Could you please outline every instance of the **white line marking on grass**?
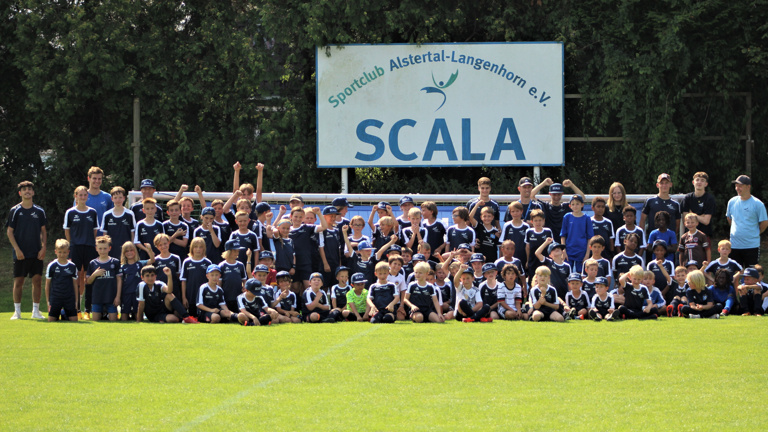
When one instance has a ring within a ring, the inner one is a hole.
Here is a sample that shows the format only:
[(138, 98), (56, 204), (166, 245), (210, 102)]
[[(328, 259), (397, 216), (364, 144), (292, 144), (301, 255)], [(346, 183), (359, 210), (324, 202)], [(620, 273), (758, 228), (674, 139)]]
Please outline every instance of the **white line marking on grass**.
[(277, 374), (270, 378), (262, 381), (247, 389), (242, 391), (213, 407), (206, 412), (180, 427), (175, 430), (179, 431), (187, 431), (204, 422), (224, 410), (229, 408), (233, 404), (254, 391), (253, 389), (262, 388), (268, 385), (279, 381), (297, 369), (303, 368), (324, 358), (335, 351), (372, 332), (382, 327), (382, 325), (373, 325), (368, 329), (350, 337), (344, 341), (330, 347), (324, 351), (288, 369), (281, 373)]

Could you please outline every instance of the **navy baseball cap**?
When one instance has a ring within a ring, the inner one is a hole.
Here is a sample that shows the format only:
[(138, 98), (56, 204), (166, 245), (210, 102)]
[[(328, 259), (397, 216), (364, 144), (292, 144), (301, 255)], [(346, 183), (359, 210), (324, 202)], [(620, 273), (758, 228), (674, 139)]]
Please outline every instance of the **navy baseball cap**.
[(666, 173), (661, 173), (657, 178), (657, 183), (659, 183), (663, 180), (665, 179), (671, 182), (672, 182), (671, 176), (670, 175)]
[(262, 287), (262, 283), (258, 280), (254, 278), (251, 278), (246, 281), (245, 285), (245, 289), (250, 292), (254, 294), (258, 293)]
[(519, 186), (530, 185), (532, 186), (533, 184), (532, 180), (528, 177), (524, 177), (519, 180)]
[(259, 202), (255, 207), (255, 212), (258, 214), (269, 212), (271, 209), (270, 205), (266, 202)]
[(351, 270), (347, 267), (343, 266), (340, 266), (336, 269), (335, 274), (336, 275), (338, 276), (339, 272), (344, 271), (350, 272), (348, 271)]
[(239, 240), (235, 239), (230, 240), (226, 241), (225, 246), (225, 251), (235, 250), (240, 249), (240, 247)]
[(693, 265), (694, 266), (699, 267), (699, 263), (695, 260), (690, 260), (686, 262), (685, 266), (688, 267)]
[(412, 261), (426, 261), (426, 259), (425, 255), (421, 254), (416, 254), (412, 256)]
[(482, 272), (484, 273), (490, 271), (498, 271), (497, 267), (492, 263), (485, 263), (482, 267)]
[(338, 209), (334, 206), (325, 206), (322, 210), (322, 214), (325, 215), (333, 215), (338, 214)]
[(276, 276), (276, 280), (280, 280), (282, 278), (291, 278), (291, 276), (289, 272), (284, 270), (282, 271), (277, 272)]
[(334, 199), (333, 198), (332, 204), (333, 206), (342, 207), (354, 208), (354, 206), (349, 203), (346, 197), (338, 197)]
[(265, 273), (269, 273), (269, 267), (263, 264), (259, 264), (255, 266), (253, 270), (253, 273), (263, 272)]
[(485, 258), (483, 254), (481, 253), (475, 253), (473, 254), (472, 254), (470, 259), (470, 263), (477, 262), (485, 262)]
[(206, 274), (210, 273), (215, 271), (221, 273), (221, 270), (219, 266), (215, 264), (212, 264), (208, 266), (206, 270)]
[(156, 188), (156, 184), (155, 184), (154, 180), (150, 179), (144, 179), (141, 181), (140, 188), (150, 187), (153, 188)]
[(362, 241), (358, 243), (358, 250), (370, 250), (374, 249), (368, 241)]
[(582, 280), (581, 276), (579, 273), (573, 272), (575, 273), (570, 273), (567, 279), (568, 282), (573, 281), (577, 281), (581, 282)]
[(412, 204), (414, 203), (413, 199), (409, 196), (403, 196), (399, 201), (399, 206), (401, 206), (407, 203), (411, 203)]
[(608, 285), (608, 282), (606, 278), (604, 277), (596, 277), (595, 281), (595, 285)]
[(549, 193), (563, 193), (563, 188), (562, 184), (558, 183), (553, 183), (553, 184), (549, 186)]
[(387, 208), (390, 204), (387, 202), (382, 201), (377, 204), (377, 208), (382, 210), (386, 210)]
[(471, 268), (467, 268), (461, 273), (464, 274), (469, 274), (473, 276), (474, 278), (474, 272)]
[(259, 260), (266, 259), (275, 259), (273, 252), (268, 250), (264, 250), (259, 253)]
[(751, 178), (746, 175), (739, 175), (737, 179), (731, 182), (733, 184), (751, 185)]
[(204, 207), (201, 212), (201, 216), (203, 216), (208, 215), (215, 216), (215, 211), (213, 207)]
[(751, 267), (744, 269), (744, 276), (747, 277), (753, 277), (751, 278), (759, 279), (759, 272), (756, 268), (752, 267)]
[(402, 248), (398, 245), (394, 244), (396, 245), (392, 245), (387, 252), (388, 255), (388, 253), (397, 252), (398, 254), (402, 252)]
[(364, 283), (368, 282), (364, 274), (359, 272), (357, 272), (351, 276), (351, 283), (353, 284)]
[(469, 244), (463, 243), (459, 245), (457, 249), (460, 250), (464, 249), (465, 250), (471, 250), (471, 246), (470, 248)]
[(548, 246), (547, 253), (551, 255), (552, 251), (558, 248), (565, 250), (565, 246), (556, 242), (553, 242)]
[(315, 272), (310, 275), (309, 280), (311, 280), (315, 278), (319, 278), (320, 280), (324, 282), (324, 279), (322, 274), (318, 272)]
[(584, 201), (584, 200), (582, 196), (577, 194), (572, 195), (569, 202), (574, 202), (572, 201), (577, 200), (580, 201), (583, 205)]
[(304, 201), (302, 196), (298, 194), (295, 194), (291, 196), (289, 200), (289, 203), (293, 201), (299, 201), (303, 204)]
[(661, 246), (665, 248), (666, 250), (667, 246), (667, 242), (661, 239), (658, 239), (653, 242), (652, 249), (654, 249), (658, 246)]

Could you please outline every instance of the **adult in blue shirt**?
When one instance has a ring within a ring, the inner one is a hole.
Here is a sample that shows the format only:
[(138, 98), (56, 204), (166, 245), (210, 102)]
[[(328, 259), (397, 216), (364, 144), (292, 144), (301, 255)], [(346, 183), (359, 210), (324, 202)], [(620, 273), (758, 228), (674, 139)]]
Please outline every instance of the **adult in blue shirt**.
[(759, 257), (760, 235), (768, 226), (768, 216), (764, 203), (751, 195), (751, 178), (745, 175), (741, 175), (733, 182), (737, 195), (728, 202), (726, 216), (730, 226), (730, 239), (732, 246), (731, 258), (738, 262), (744, 268), (757, 264)]

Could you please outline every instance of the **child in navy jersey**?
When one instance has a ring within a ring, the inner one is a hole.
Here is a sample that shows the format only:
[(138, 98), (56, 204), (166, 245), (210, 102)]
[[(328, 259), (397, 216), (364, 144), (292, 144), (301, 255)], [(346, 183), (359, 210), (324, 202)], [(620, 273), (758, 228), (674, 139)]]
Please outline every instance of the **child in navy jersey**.
[(135, 320), (138, 309), (137, 292), (139, 283), (142, 281), (141, 274), (141, 270), (144, 266), (154, 264), (154, 253), (149, 245), (145, 245), (151, 253), (149, 260), (140, 260), (138, 250), (132, 241), (127, 241), (122, 245), (120, 262), (121, 262), (122, 285), (121, 298), (121, 321)]
[(154, 240), (157, 234), (164, 233), (164, 228), (161, 221), (157, 220), (155, 217), (157, 210), (157, 205), (154, 198), (145, 198), (143, 202), (143, 219), (137, 222), (134, 238), (134, 243), (139, 250), (141, 259), (148, 259), (149, 255), (148, 251), (144, 245), (149, 244), (156, 256), (159, 252), (154, 246)]
[(126, 242), (132, 242), (134, 238), (135, 224), (136, 226), (134, 213), (124, 207), (126, 196), (125, 189), (119, 186), (114, 186), (110, 192), (112, 201), (114, 207), (104, 213), (100, 222), (100, 231), (111, 237), (114, 247), (110, 251), (110, 256), (120, 259), (121, 254), (121, 246)]
[(107, 236), (101, 236), (96, 239), (96, 250), (99, 256), (90, 262), (87, 271), (87, 284), (92, 285), (93, 319), (96, 321), (100, 321), (103, 314), (107, 314), (110, 321), (117, 321), (117, 307), (121, 302), (122, 279), (121, 266), (119, 260), (108, 255), (111, 248), (111, 239)]
[(69, 242), (64, 239), (58, 239), (55, 244), (55, 251), (57, 259), (51, 262), (48, 266), (46, 272), (46, 280), (45, 291), (47, 303), (49, 307), (48, 316), (48, 321), (58, 321), (63, 310), (65, 312), (63, 316), (70, 321), (78, 321), (75, 304), (78, 293), (78, 288), (76, 283), (77, 275), (77, 270), (74, 264), (68, 259), (69, 251)]
[[(78, 285), (81, 295), (85, 294), (85, 312), (82, 319), (89, 319), (91, 308), (91, 290), (86, 285), (85, 269), (88, 265), (97, 255), (95, 247), (95, 240), (98, 230), (98, 216), (96, 211), (86, 205), (88, 194), (86, 186), (78, 186), (75, 190), (74, 194), (76, 205), (66, 211), (64, 218), (64, 230), (66, 238), (71, 243), (70, 258), (78, 270)], [(78, 302), (78, 310), (80, 310), (80, 302)]]

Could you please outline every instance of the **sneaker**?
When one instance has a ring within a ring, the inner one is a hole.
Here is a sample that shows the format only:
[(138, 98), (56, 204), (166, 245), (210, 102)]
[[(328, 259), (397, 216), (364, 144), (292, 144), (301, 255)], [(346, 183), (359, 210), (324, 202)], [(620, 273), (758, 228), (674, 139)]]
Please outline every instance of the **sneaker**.
[(10, 319), (11, 320), (16, 320), (21, 319), (21, 315), (20, 312), (14, 312), (14, 313)]
[(45, 317), (41, 314), (39, 310), (35, 311), (33, 311), (32, 316), (33, 319), (45, 319)]
[(727, 316), (729, 314), (729, 310), (727, 309), (723, 309), (720, 315), (723, 316)]
[[(192, 316), (188, 316), (182, 320), (184, 323), (191, 323), (195, 324), (200, 322), (196, 319), (196, 318)], [(247, 320), (246, 322), (248, 322)]]
[(666, 312), (668, 317), (672, 317), (674, 312), (674, 306), (672, 305), (668, 305), (666, 308)]
[(471, 318), (464, 318), (463, 317), (462, 322), (469, 323), (471, 323), (475, 321)]
[(78, 320), (82, 320), (83, 319), (82, 317), (82, 313), (80, 312), (77, 313)]
[(243, 325), (241, 326), (252, 326), (256, 324), (254, 324), (249, 320), (247, 320), (241, 324)]
[(334, 319), (329, 317), (324, 319), (320, 322), (327, 323), (334, 323), (338, 322)]
[(744, 313), (743, 312), (742, 316), (751, 316), (752, 314), (748, 312)]
[(707, 318), (715, 319), (719, 319), (720, 317), (720, 315), (719, 314), (715, 314)]
[(593, 320), (596, 322), (600, 322), (602, 319), (598, 314)]
[(483, 318), (482, 318), (478, 321), (485, 323), (493, 322), (493, 319), (489, 317), (485, 317)]
[(610, 314), (606, 317), (606, 321), (614, 321), (613, 315), (611, 314)]
[(700, 318), (702, 317), (698, 314), (690, 314), (688, 317), (692, 319), (695, 319)]
[(682, 317), (683, 316), (682, 309), (684, 306), (685, 305), (682, 304), (678, 305), (676, 316)]
[(87, 320), (86, 321), (91, 319), (90, 316), (91, 315), (87, 312), (83, 312), (82, 314), (82, 318), (79, 319), (83, 320)]

